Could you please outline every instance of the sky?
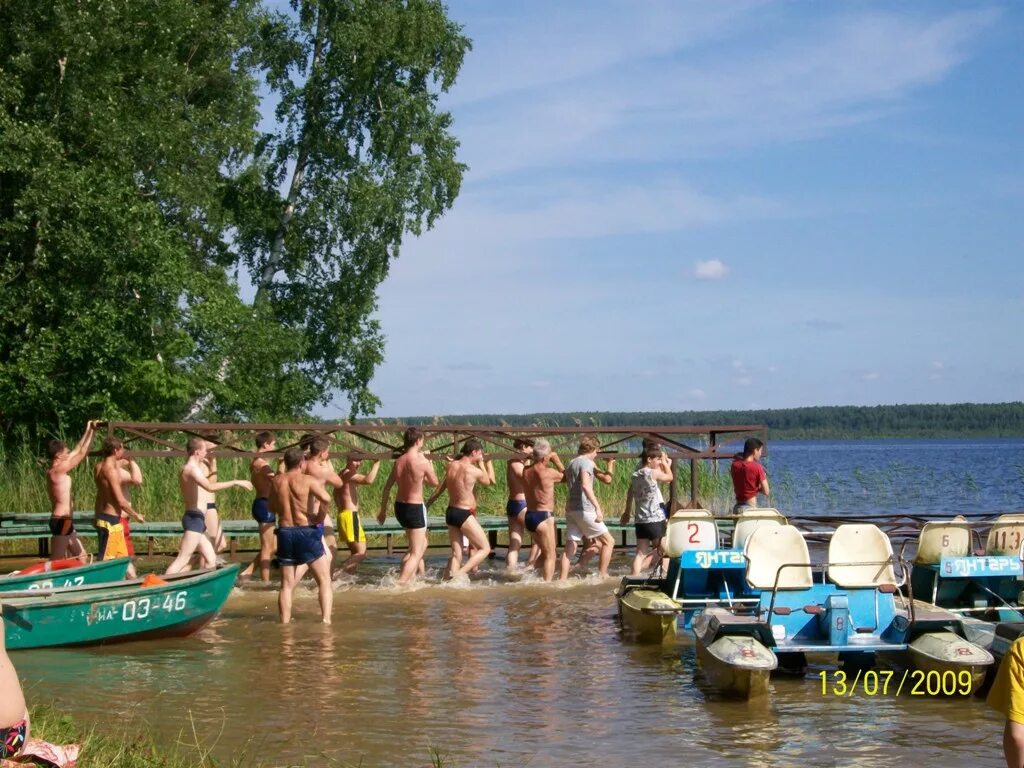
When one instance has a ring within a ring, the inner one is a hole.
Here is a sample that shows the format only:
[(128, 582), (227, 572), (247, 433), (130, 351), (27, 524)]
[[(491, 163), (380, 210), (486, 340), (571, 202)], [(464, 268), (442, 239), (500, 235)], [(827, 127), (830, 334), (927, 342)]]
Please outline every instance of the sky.
[[(454, 206), (430, 233), (408, 240), (380, 289), (378, 319), (387, 338), (385, 358), (372, 383), (383, 416), (595, 410), (628, 411), (778, 408), (816, 405), (1020, 401), (1024, 376), (1024, 76), (1024, 6), (995, 2), (689, 2), (647, 0), (560, 2), (456, 0), (447, 7), (474, 43), (454, 88), (442, 97), (469, 168)], [(322, 415), (345, 415), (343, 400)]]

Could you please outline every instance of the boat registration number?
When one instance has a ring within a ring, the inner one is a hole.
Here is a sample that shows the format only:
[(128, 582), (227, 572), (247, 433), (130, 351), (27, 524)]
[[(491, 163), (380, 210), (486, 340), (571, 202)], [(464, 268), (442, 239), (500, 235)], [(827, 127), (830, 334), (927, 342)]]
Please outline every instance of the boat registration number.
[(735, 550), (686, 550), (681, 555), (681, 568), (693, 568), (708, 569), (714, 568), (735, 569), (746, 569), (746, 561), (742, 552)]
[(174, 594), (169, 593), (163, 596), (143, 597), (127, 601), (119, 606), (101, 606), (96, 613), (96, 622), (116, 620), (127, 622), (146, 619), (155, 614), (162, 613), (171, 613), (183, 611), (187, 604), (187, 594), (184, 590)]
[(57, 580), (49, 579), (29, 585), (27, 589), (32, 590), (58, 588), (74, 586), (80, 586), (84, 584), (84, 576), (69, 577), (67, 577), (62, 580), (58, 578)]
[(975, 556), (941, 557), (940, 572), (943, 577), (952, 578), (964, 578), (984, 576), (1019, 576), (1023, 573), (1021, 561), (1018, 557), (1005, 555), (994, 555), (992, 556)]

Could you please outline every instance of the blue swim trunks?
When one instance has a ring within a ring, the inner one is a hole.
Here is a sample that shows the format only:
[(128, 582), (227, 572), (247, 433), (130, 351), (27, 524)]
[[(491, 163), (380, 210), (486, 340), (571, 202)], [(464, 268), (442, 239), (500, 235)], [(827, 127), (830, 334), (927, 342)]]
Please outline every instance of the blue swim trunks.
[(270, 511), (268, 499), (264, 497), (256, 497), (252, 503), (251, 512), (253, 518), (260, 524), (272, 524), (276, 523), (276, 516)]
[(527, 508), (527, 504), (525, 500), (519, 499), (521, 500), (509, 500), (506, 505), (506, 515), (509, 517), (516, 517)]
[(531, 533), (535, 532), (542, 523), (551, 517), (550, 513), (546, 511), (527, 511), (525, 518), (525, 528)]
[(279, 527), (276, 531), (278, 544), (277, 555), (279, 563), (283, 566), (305, 565), (313, 562), (323, 556), (325, 552), (323, 547), (322, 534), (316, 526)]
[(181, 520), (183, 531), (188, 532), (205, 533), (207, 529), (205, 521), (205, 516), (203, 512), (196, 510), (186, 510)]

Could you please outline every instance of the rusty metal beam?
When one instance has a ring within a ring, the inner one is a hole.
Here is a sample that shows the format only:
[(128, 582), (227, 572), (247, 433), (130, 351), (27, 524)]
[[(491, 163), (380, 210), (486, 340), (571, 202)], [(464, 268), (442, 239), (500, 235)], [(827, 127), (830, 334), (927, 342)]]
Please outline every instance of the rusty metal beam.
[[(761, 425), (734, 425), (655, 427), (618, 426), (614, 427), (522, 427), (431, 424), (417, 426), (428, 439), (427, 454), (431, 459), (441, 460), (456, 449), (460, 440), (476, 437), (494, 445), (498, 450), (485, 454), (488, 458), (502, 460), (520, 457), (508, 444), (517, 437), (551, 437), (553, 450), (570, 451), (573, 438), (584, 435), (597, 435), (609, 438), (597, 455), (605, 459), (639, 457), (639, 452), (620, 452), (609, 449), (616, 445), (646, 437), (659, 441), (672, 459), (691, 461), (691, 477), (699, 460), (728, 460), (733, 454), (719, 452), (718, 437), (722, 435), (762, 434), (767, 438), (767, 429)], [(392, 459), (401, 446), (387, 441), (387, 437), (396, 436), (408, 427), (397, 424), (385, 425), (334, 423), (297, 423), (275, 424), (224, 423), (119, 422), (113, 421), (105, 424), (108, 436), (118, 431), (130, 437), (134, 444), (149, 441), (160, 448), (132, 450), (132, 455), (138, 457), (180, 457), (185, 455), (184, 446), (159, 435), (173, 432), (204, 437), (219, 445), (212, 453), (219, 457), (246, 458), (256, 456), (255, 452), (242, 449), (238, 445), (260, 431), (313, 434), (326, 437), (333, 445), (347, 450), (331, 452), (334, 458), (351, 454), (366, 460)], [(685, 435), (707, 435), (708, 447), (694, 449), (676, 438)], [(691, 483), (691, 504), (697, 504), (696, 489)], [(269, 455), (281, 455), (288, 445)], [(368, 443), (363, 450), (357, 445), (357, 441)], [(221, 434), (225, 432), (231, 433), (226, 440)]]

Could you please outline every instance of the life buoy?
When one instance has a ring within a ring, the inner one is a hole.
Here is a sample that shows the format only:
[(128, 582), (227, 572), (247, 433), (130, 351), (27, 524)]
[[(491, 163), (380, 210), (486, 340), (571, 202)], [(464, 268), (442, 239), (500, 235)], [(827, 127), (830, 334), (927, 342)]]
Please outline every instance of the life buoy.
[(62, 559), (64, 560), (46, 561), (28, 567), (10, 574), (12, 576), (25, 576), (80, 567), (84, 564), (79, 559)]

